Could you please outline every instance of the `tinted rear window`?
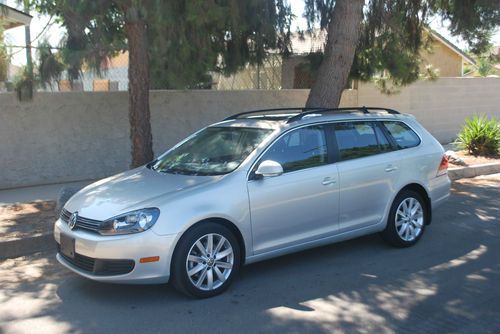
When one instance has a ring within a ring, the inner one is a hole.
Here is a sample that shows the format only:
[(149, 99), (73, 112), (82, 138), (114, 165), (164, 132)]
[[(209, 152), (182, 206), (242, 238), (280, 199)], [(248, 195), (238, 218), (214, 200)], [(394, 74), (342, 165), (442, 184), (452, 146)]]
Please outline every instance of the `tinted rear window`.
[(420, 140), (416, 133), (405, 124), (401, 122), (384, 121), (383, 123), (386, 128), (394, 139), (399, 149), (414, 147), (419, 145)]

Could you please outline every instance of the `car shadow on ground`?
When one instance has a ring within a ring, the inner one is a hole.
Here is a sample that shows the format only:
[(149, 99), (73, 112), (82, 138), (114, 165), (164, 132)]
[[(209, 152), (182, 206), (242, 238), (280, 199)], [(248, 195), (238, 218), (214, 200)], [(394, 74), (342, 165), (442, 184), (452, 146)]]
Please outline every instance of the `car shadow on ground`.
[(408, 249), (395, 249), (388, 246), (376, 235), (318, 248), (243, 267), (238, 278), (225, 294), (210, 299), (194, 300), (181, 295), (168, 285), (111, 285), (86, 280), (68, 272), (60, 278), (55, 272), (63, 270), (52, 261), (47, 265), (45, 278), (55, 286), (56, 298), (45, 293), (47, 282), (41, 284), (36, 280), (5, 291), (6, 299), (28, 290), (34, 297), (48, 300), (35, 316), (52, 318), (56, 322), (66, 323), (70, 331), (99, 333), (113, 331), (183, 332), (201, 330), (208, 332), (333, 332), (412, 332), (489, 331), (500, 330), (500, 306), (495, 302), (500, 296), (500, 245), (498, 241), (500, 234), (500, 203), (498, 187), (485, 184), (476, 185), (465, 182), (456, 185), (452, 197), (440, 210), (435, 212), (433, 224), (426, 229), (424, 236), (416, 246)]

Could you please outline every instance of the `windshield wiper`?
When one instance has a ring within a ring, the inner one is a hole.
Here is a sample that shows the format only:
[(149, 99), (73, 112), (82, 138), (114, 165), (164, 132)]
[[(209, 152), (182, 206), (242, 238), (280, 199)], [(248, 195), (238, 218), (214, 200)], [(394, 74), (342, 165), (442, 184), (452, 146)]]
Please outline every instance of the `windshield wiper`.
[(154, 160), (146, 164), (145, 167), (152, 170), (156, 171), (155, 167), (154, 169), (154, 165), (158, 160), (159, 159), (154, 159)]

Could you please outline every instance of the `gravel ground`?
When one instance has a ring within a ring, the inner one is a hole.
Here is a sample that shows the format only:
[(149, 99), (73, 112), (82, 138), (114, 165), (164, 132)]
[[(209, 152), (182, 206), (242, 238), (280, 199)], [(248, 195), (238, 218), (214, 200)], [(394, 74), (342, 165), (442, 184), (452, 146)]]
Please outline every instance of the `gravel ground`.
[(500, 163), (500, 156), (498, 155), (491, 157), (475, 156), (468, 154), (468, 152), (464, 150), (459, 150), (461, 151), (455, 151), (458, 157), (459, 157), (465, 162), (466, 166), (469, 166), (481, 164), (496, 163)]

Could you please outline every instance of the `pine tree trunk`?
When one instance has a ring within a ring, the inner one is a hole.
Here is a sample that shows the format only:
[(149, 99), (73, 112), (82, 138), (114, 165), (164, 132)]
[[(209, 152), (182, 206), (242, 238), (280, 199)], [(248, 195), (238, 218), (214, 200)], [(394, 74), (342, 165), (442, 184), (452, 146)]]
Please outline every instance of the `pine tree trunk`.
[(343, 90), (346, 86), (360, 35), (360, 27), (363, 17), (363, 11), (364, 0), (337, 0), (334, 7), (332, 17), (328, 27), (328, 37), (323, 60), (318, 71), (318, 74), (310, 92), (306, 105), (308, 107), (327, 107), (334, 108), (338, 107)]
[[(135, 168), (148, 162), (153, 159), (152, 141), (152, 135), (150, 119), (149, 98), (149, 63), (148, 58), (146, 22), (142, 19), (132, 13), (126, 23), (126, 32), (128, 41), (129, 53), (129, 68), (128, 72), (129, 86), (128, 90), (129, 94), (129, 113), (131, 148), (132, 153), (131, 168)], [(130, 13), (134, 9), (128, 9)]]

